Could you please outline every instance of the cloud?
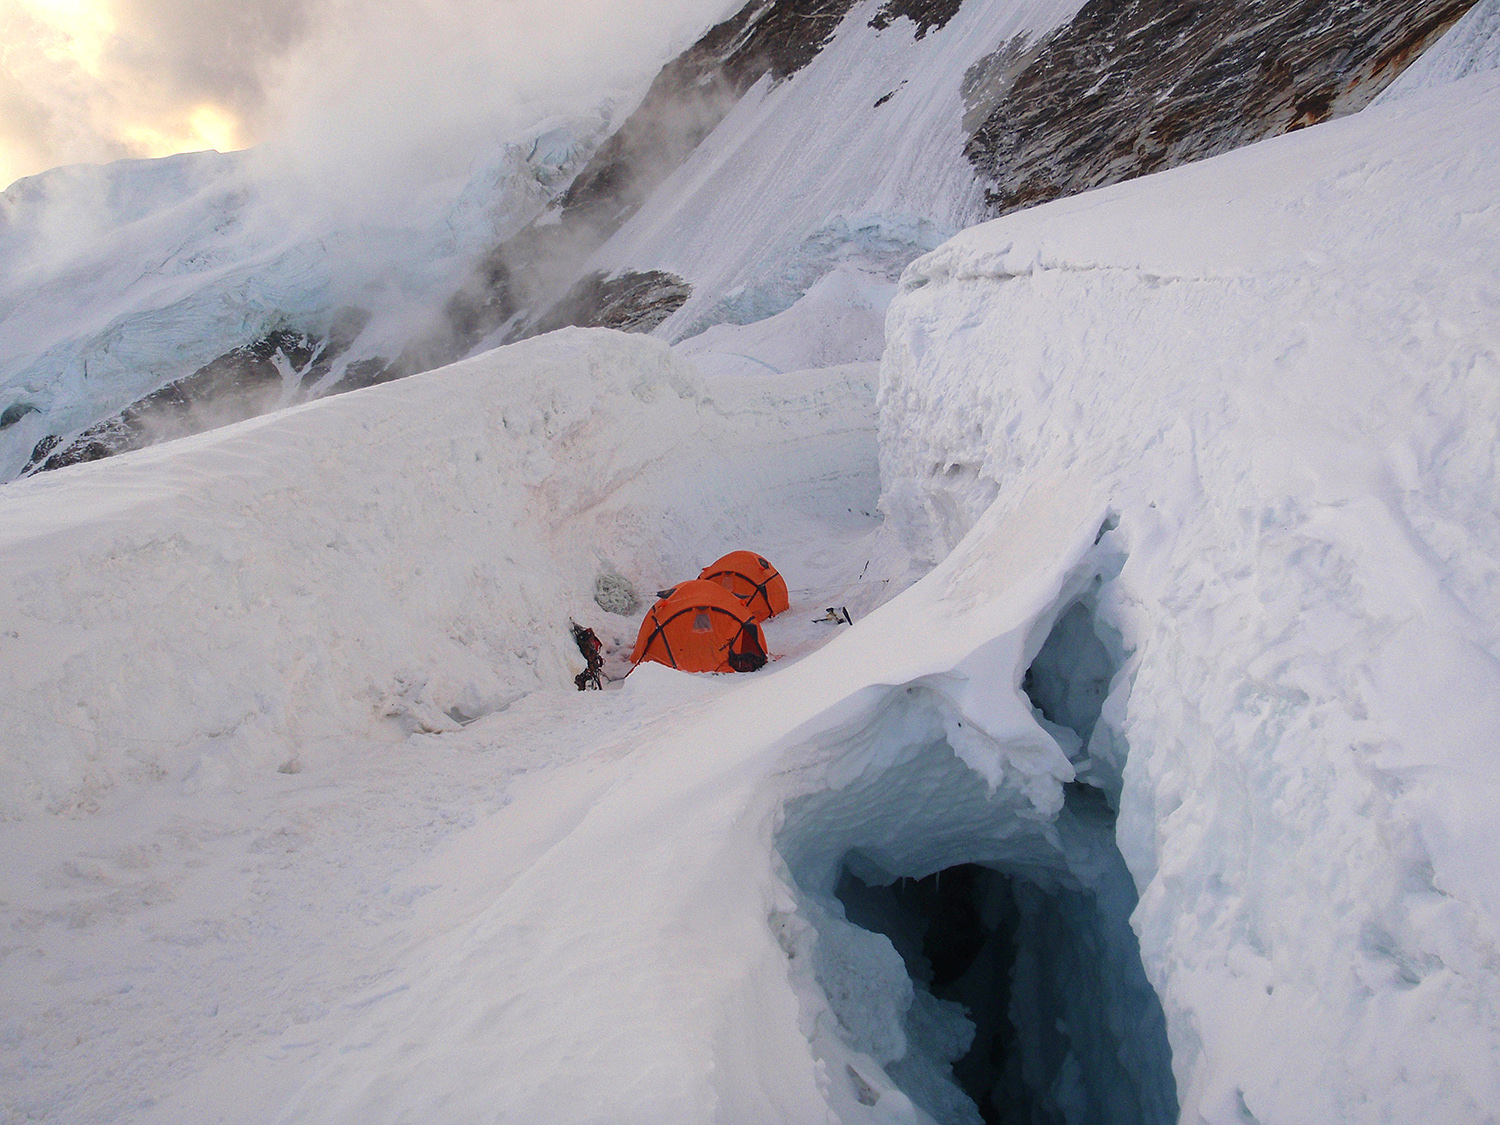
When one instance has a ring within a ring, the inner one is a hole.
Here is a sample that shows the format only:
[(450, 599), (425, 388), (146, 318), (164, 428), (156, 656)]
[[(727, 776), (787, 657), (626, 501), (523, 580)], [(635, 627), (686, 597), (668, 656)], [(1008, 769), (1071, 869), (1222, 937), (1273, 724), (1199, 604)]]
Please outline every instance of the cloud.
[(462, 161), (471, 146), (528, 120), (574, 106), (604, 90), (638, 88), (665, 59), (738, 4), (716, 0), (236, 0), (0, 0), (0, 184), (54, 165), (211, 147), (226, 148), (273, 140), (315, 180), (345, 171), (368, 182)]
[(133, 155), (158, 155), (185, 149), (237, 145), (255, 136), (266, 95), (258, 71), (262, 61), (288, 49), (301, 33), (305, 0), (261, 0), (246, 7), (204, 6), (185, 0), (0, 0), (0, 161), (0, 182), (62, 163), (95, 162)]

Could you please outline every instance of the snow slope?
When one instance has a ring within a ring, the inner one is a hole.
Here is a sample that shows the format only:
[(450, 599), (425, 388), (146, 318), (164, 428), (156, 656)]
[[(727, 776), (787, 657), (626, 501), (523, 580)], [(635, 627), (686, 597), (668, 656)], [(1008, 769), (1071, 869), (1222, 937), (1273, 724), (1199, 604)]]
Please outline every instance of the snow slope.
[[(679, 342), (720, 323), (745, 324), (781, 313), (832, 272), (857, 277), (863, 290), (894, 282), (909, 261), (989, 213), (1201, 155), (1357, 106), (1469, 0), (1346, 6), (1324, 19), (1314, 8), (1282, 7), (1263, 19), (1233, 6), (1175, 10), (1149, 2), (1087, 11), (1079, 0), (753, 0), (667, 66), (649, 90), (622, 97), (530, 89), (490, 127), (508, 131), (476, 153), (447, 151), (477, 106), (396, 93), (377, 127), (361, 121), (251, 154), (200, 154), (97, 168), (60, 169), (13, 185), (0, 200), (0, 482), (36, 465), (58, 467), (319, 395), (424, 370), (544, 326), (572, 323), (635, 327)], [(880, 345), (872, 332), (838, 358), (852, 363)], [(864, 299), (829, 312), (858, 320)], [(517, 71), (507, 81), (547, 86), (547, 80)]]
[(1492, 0), (1479, 0), (1434, 47), (1426, 52), (1379, 96), (1378, 103), (1386, 103), (1402, 99), (1417, 91), (1444, 86), (1471, 75), (1500, 68), (1500, 4)]
[[(1038, 624), (1085, 572), (1097, 525), (1050, 521), (1050, 504), (995, 530), (984, 557), (939, 570), (919, 596), (886, 606), (845, 636), (776, 674), (704, 682), (649, 666), (604, 700), (610, 718), (588, 760), (560, 771), (408, 875), (432, 894), (423, 939), (399, 955), (378, 987), (318, 1025), (267, 1034), (258, 1048), (191, 1084), (143, 1120), (211, 1119), (229, 1082), (238, 1106), (226, 1119), (325, 1121), (367, 1120), (758, 1121), (909, 1121), (928, 1121), (883, 1071), (918, 1039), (902, 1022), (913, 995), (892, 949), (840, 920), (831, 881), (847, 846), (880, 848), (894, 867), (920, 871), (966, 856), (1055, 874), (1097, 866), (1085, 840), (1057, 836), (1069, 764), (1017, 693), (993, 690), (1036, 643)], [(931, 800), (924, 805), (869, 783), (901, 773)], [(821, 989), (842, 977), (848, 986), (830, 999)], [(657, 726), (643, 730), (640, 716), (655, 711)], [(508, 731), (491, 722), (490, 740)]]
[(933, 247), (983, 215), (983, 188), (964, 153), (964, 75), (976, 61), (1017, 37), (1038, 38), (1075, 14), (1078, 0), (967, 0), (948, 22), (916, 39), (916, 24), (904, 17), (879, 30), (869, 26), (881, 7), (880, 0), (865, 0), (850, 11), (831, 42), (802, 70), (784, 84), (762, 79), (625, 226), (594, 254), (587, 269), (665, 270), (690, 280), (695, 293), (657, 332), (667, 339), (682, 339), (719, 322), (748, 323), (787, 309), (815, 281), (842, 263), (895, 277), (916, 254)]
[(9, 580), (0, 596), (9, 654), (0, 673), (9, 751), (0, 765), (0, 808), (7, 816), (90, 807), (121, 781), (297, 763), (305, 748), (389, 726), (395, 739), (415, 730), (452, 730), (537, 688), (567, 685), (582, 664), (567, 632), (568, 619), (603, 619), (592, 597), (599, 574), (620, 574), (645, 596), (749, 537), (785, 542), (811, 520), (821, 538), (875, 504), (871, 365), (794, 378), (721, 382), (711, 394), (695, 371), (658, 342), (578, 329), (486, 355), (429, 376), (291, 410), (100, 465), (16, 482), (0, 499), (0, 543)]
[(1495, 780), (1500, 711), (1500, 529), (1495, 506), (1500, 407), (1500, 79), (1492, 73), (1224, 157), (1027, 212), (972, 230), (910, 268), (892, 310), (881, 387), (883, 507), (930, 558), (969, 551), (968, 528), (1053, 487), (1082, 513), (1109, 506), (1127, 559), (1096, 611), (1125, 638), (1133, 681), (1120, 732), (1129, 746), (1119, 837), (1142, 897), (1134, 922), (1166, 1009), (1185, 1120), (1491, 1120), (1500, 1107), (1496, 940), (1500, 935), (1500, 789)]

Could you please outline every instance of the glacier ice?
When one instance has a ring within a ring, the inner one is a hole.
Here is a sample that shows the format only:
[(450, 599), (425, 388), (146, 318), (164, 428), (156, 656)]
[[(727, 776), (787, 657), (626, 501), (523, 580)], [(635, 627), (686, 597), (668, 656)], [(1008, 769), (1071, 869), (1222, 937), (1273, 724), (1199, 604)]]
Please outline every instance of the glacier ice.
[[(852, 763), (821, 788), (789, 802), (777, 842), (799, 896), (806, 964), (829, 1006), (813, 1037), (815, 1051), (849, 1076), (842, 1097), (892, 1086), (937, 1122), (1167, 1123), (1176, 1120), (1177, 1099), (1162, 1007), (1146, 978), (1129, 918), (1136, 904), (1135, 885), (1114, 839), (1123, 740), (1118, 731), (1130, 688), (1116, 631), (1096, 622), (1093, 607), (1120, 563), (1106, 535), (1091, 555), (1092, 577), (1070, 583), (1084, 593), (1039, 617), (1037, 627), (1048, 628), (1022, 681), (1038, 723), (1072, 758), (1076, 773), (1057, 803), (1000, 774), (998, 784), (965, 762), (953, 748), (972, 724), (941, 690), (918, 683), (893, 689), (865, 726), (845, 735)], [(970, 684), (979, 692), (1014, 693), (1001, 663), (997, 680)], [(1093, 747), (1105, 748), (1105, 761), (1093, 762)]]

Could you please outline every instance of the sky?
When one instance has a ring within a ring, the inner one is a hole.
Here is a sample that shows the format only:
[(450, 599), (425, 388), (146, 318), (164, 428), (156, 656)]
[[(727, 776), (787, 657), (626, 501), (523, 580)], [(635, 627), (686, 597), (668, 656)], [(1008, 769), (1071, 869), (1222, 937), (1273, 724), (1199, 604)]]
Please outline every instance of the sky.
[(457, 148), (554, 103), (561, 105), (599, 90), (634, 88), (705, 28), (738, 5), (726, 0), (294, 0), (0, 0), (0, 186), (57, 165), (209, 149), (226, 151), (281, 138), (329, 148), (376, 139), (386, 146), (450, 144)]

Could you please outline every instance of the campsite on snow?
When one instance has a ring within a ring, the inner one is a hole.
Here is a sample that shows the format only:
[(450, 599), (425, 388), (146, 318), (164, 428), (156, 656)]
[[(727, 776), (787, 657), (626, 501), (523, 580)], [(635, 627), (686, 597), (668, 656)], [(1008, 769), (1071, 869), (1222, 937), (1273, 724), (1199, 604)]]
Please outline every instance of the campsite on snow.
[[(471, 150), (438, 154), (453, 111), (432, 104), (309, 155), (276, 136), (251, 149), (63, 166), (16, 181), (0, 200), (0, 1122), (1095, 1125), (1491, 1122), (1500, 1117), (1500, 190), (1500, 0), (1380, 0), (1360, 5), (962, 0), (680, 2), (628, 83), (527, 91)], [(455, 4), (431, 9), (431, 52), (502, 49)]]

